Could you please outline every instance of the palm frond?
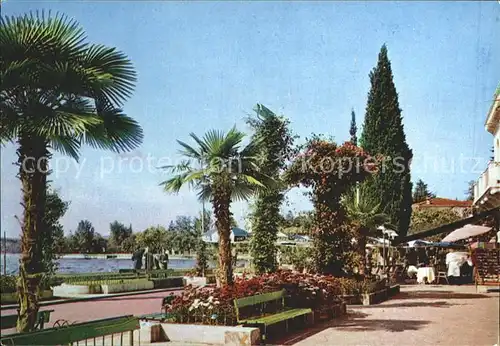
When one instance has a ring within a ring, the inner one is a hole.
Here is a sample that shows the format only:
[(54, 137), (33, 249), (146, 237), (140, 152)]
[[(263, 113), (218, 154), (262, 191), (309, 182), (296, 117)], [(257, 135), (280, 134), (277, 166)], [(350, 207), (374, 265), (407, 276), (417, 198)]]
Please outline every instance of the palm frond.
[(123, 114), (121, 110), (113, 107), (110, 103), (98, 103), (96, 111), (98, 117), (101, 121), (98, 125), (92, 126), (81, 136), (81, 140), (85, 143), (93, 147), (118, 152), (123, 152), (133, 150), (141, 144), (143, 139), (143, 133), (142, 129), (134, 119)]

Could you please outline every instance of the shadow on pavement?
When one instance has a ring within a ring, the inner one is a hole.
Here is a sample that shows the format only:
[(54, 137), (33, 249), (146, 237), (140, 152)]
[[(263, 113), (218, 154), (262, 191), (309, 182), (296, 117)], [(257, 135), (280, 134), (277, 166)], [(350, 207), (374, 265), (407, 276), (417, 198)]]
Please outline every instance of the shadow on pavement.
[(449, 307), (458, 304), (451, 304), (447, 302), (443, 301), (440, 301), (436, 302), (415, 302), (384, 304), (373, 305), (365, 306), (349, 306), (350, 309), (363, 309), (384, 308), (388, 308), (411, 307), (436, 307), (440, 308)]
[(473, 293), (458, 293), (451, 291), (436, 291), (430, 290), (428, 291), (413, 291), (401, 292), (392, 299), (396, 299), (394, 300), (401, 299), (473, 299), (488, 298), (488, 295)]
[(320, 324), (298, 332), (290, 334), (284, 338), (278, 339), (270, 335), (269, 344), (274, 345), (292, 345), (303, 340), (330, 328), (338, 331), (351, 332), (362, 332), (382, 330), (389, 332), (401, 332), (407, 330), (418, 330), (430, 323), (430, 321), (416, 320), (376, 319), (367, 319), (365, 318), (371, 315), (358, 311), (350, 310), (346, 317), (324, 322)]

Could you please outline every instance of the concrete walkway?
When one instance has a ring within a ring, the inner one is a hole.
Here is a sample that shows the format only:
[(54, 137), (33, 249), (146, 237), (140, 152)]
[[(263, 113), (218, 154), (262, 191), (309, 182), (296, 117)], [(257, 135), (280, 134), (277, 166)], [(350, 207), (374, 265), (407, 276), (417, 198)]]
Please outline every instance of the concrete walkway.
[[(400, 294), (390, 300), (378, 305), (368, 306), (349, 306), (347, 317), (321, 324), (307, 330), (301, 330), (282, 339), (270, 340), (271, 345), (360, 345), (396, 345), (400, 346), (411, 345), (448, 345), (458, 346), (462, 345), (487, 346), (499, 345), (499, 305), (500, 297), (498, 293), (476, 294), (474, 286), (453, 286), (416, 285), (402, 287)], [(47, 306), (41, 309), (54, 309), (49, 326), (59, 319), (73, 322), (80, 322), (130, 314), (137, 315), (159, 312), (162, 299), (170, 292), (157, 292), (148, 294), (114, 297)], [(177, 346), (181, 344), (163, 343), (154, 345), (166, 345)], [(15, 313), (15, 311), (3, 310), (2, 314)]]
[(309, 330), (300, 332), (285, 339), (274, 342), (280, 345), (358, 345), (399, 345), (450, 345), (457, 346), (461, 345), (488, 346), (499, 345), (499, 304), (500, 298), (499, 293), (477, 294), (474, 286), (449, 286), (415, 285), (402, 287), (400, 294), (392, 299), (381, 304), (370, 306), (349, 306), (347, 317), (342, 319), (329, 322)]

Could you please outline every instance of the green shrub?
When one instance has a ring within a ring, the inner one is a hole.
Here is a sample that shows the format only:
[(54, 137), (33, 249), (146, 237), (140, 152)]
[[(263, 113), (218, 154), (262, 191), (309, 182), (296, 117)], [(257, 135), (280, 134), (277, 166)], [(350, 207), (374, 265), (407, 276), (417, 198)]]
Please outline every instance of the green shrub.
[(16, 292), (16, 281), (17, 277), (12, 275), (1, 275), (0, 278), (0, 292), (3, 293), (12, 293)]
[(168, 288), (179, 287), (183, 287), (183, 281), (182, 277), (173, 277), (169, 278), (154, 278), (150, 280), (154, 282), (154, 288)]

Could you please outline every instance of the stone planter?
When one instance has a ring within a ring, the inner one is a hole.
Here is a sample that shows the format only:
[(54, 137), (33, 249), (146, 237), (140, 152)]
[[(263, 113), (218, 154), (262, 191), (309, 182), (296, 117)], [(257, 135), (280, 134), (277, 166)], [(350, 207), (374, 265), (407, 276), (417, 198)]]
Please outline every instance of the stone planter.
[(362, 297), (362, 304), (365, 305), (371, 305), (380, 303), (387, 300), (391, 297), (399, 293), (400, 292), (400, 288), (399, 284), (394, 286), (388, 287), (382, 290), (368, 294), (363, 294)]
[(208, 282), (207, 277), (195, 277), (185, 276), (184, 275), (183, 280), (185, 286), (191, 285), (196, 287), (203, 286), (207, 285)]
[(102, 293), (101, 285), (97, 284), (85, 285), (76, 285), (63, 283), (61, 285), (53, 287), (53, 295), (57, 297), (72, 297), (91, 294), (98, 294)]
[(366, 293), (359, 295), (343, 295), (342, 298), (346, 304), (351, 305), (370, 305), (377, 304), (386, 300), (400, 292), (400, 285), (394, 285), (381, 290), (370, 293)]
[(196, 325), (165, 323), (161, 323), (161, 333), (154, 329), (157, 327), (152, 326), (151, 335), (161, 335), (165, 340), (158, 341), (169, 341), (179, 343), (194, 343), (218, 345), (240, 345), (248, 346), (260, 344), (260, 332), (258, 328), (246, 327)]
[(313, 315), (314, 323), (316, 323), (321, 320), (327, 320), (340, 317), (346, 314), (347, 308), (346, 309), (347, 306), (345, 302), (341, 303), (325, 309), (313, 311)]
[(145, 290), (149, 290), (154, 288), (154, 284), (153, 281), (145, 280), (134, 280), (136, 281), (131, 281), (123, 283), (105, 284), (101, 285), (102, 289), (102, 293), (105, 294), (125, 292)]
[[(16, 292), (12, 292), (14, 293), (1, 293), (0, 296), (0, 300), (1, 304), (16, 304), (18, 301), (18, 297)], [(44, 300), (51, 299), (53, 296), (53, 291), (51, 290), (45, 290), (40, 292), (39, 298), (40, 300)]]

